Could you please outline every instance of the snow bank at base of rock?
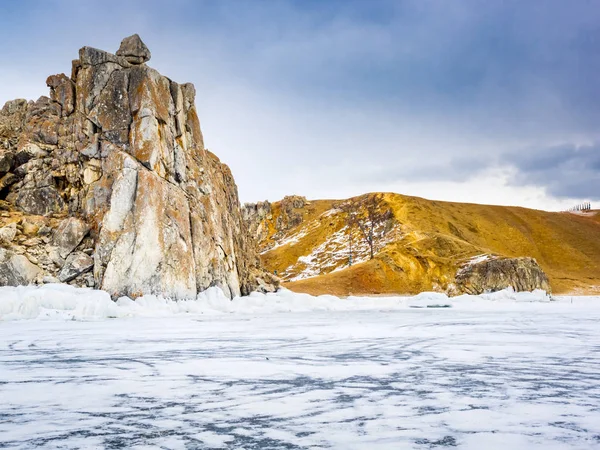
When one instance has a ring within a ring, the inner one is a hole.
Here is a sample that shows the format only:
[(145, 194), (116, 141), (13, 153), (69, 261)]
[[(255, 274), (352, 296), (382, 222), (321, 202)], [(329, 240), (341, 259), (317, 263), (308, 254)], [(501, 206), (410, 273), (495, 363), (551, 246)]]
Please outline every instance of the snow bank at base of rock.
[[(494, 293), (476, 296), (466, 295), (450, 298), (440, 293), (426, 292), (410, 297), (350, 297), (343, 299), (329, 295), (317, 296), (295, 293), (285, 289), (269, 294), (253, 293), (249, 296), (228, 299), (218, 287), (211, 288), (199, 294), (196, 300), (176, 301), (152, 295), (146, 295), (135, 300), (123, 297), (113, 302), (108, 293), (98, 290), (79, 288), (61, 284), (48, 284), (43, 286), (0, 287), (0, 320), (42, 319), (75, 320), (96, 320), (110, 318), (139, 317), (158, 317), (179, 314), (275, 313), (280, 312), (379, 310), (396, 310), (400, 309), (448, 307), (461, 308), (486, 308), (498, 303), (506, 304), (547, 303), (553, 301), (544, 291), (524, 292), (516, 293), (510, 289)], [(587, 303), (584, 299), (594, 299), (600, 306), (600, 297), (575, 297), (578, 305)], [(554, 303), (573, 304), (572, 298), (562, 297)]]

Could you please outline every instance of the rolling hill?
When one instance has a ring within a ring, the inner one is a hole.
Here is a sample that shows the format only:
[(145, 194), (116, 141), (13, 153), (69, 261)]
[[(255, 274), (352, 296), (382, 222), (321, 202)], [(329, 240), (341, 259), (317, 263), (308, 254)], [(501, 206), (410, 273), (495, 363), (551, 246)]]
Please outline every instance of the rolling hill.
[[(429, 290), (448, 291), (452, 289), (457, 272), (471, 263), (495, 257), (534, 257), (548, 277), (555, 294), (600, 294), (600, 213), (594, 210), (584, 213), (544, 211), (524, 208), (435, 201), (392, 193), (365, 195), (347, 200), (308, 200), (293, 195), (275, 203), (264, 202), (245, 206), (245, 216), (252, 232), (257, 236), (263, 265), (282, 279), (283, 286), (295, 291), (316, 294), (352, 295), (407, 294)], [(358, 214), (364, 217), (366, 205), (376, 202), (378, 212), (388, 212), (373, 228), (374, 258), (370, 258), (369, 244), (359, 226), (351, 225), (348, 203), (358, 205)]]

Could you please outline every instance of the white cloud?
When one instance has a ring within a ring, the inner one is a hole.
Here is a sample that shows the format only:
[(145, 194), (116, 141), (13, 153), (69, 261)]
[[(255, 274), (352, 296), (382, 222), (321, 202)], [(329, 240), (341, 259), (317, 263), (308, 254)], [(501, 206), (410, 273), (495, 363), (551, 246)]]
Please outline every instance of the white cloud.
[[(30, 32), (10, 47), (0, 48), (0, 57), (9, 63), (0, 67), (0, 102), (19, 97), (34, 99), (47, 92), (44, 81), (51, 73), (68, 72), (80, 46), (91, 45), (115, 52), (121, 38), (137, 31), (154, 53), (150, 65), (178, 81), (196, 83), (197, 103), (207, 146), (231, 166), (243, 201), (274, 200), (292, 192), (314, 198), (343, 197), (369, 191), (382, 190), (441, 199), (561, 209), (566, 203), (545, 194), (543, 188), (510, 185), (514, 179), (498, 168), (510, 164), (500, 156), (529, 148), (544, 148), (558, 143), (590, 141), (596, 112), (577, 108), (563, 85), (560, 50), (566, 45), (563, 36), (573, 39), (592, 22), (569, 13), (564, 20), (524, 11), (525, 18), (515, 18), (516, 31), (494, 45), (494, 39), (506, 31), (493, 19), (506, 20), (506, 10), (497, 6), (474, 9), (466, 2), (437, 3), (425, 2), (382, 2), (390, 14), (374, 21), (344, 10), (312, 10), (287, 2), (261, 4), (242, 2), (176, 2), (169, 6), (153, 2), (122, 2), (91, 9), (89, 2), (47, 2), (25, 15), (20, 26)], [(533, 48), (528, 38), (548, 35), (556, 54), (544, 53), (547, 47)], [(541, 59), (547, 66), (528, 67), (527, 58)], [(556, 29), (546, 31), (545, 21), (535, 25), (535, 19), (557, 22)], [(495, 35), (494, 24), (501, 32)]]

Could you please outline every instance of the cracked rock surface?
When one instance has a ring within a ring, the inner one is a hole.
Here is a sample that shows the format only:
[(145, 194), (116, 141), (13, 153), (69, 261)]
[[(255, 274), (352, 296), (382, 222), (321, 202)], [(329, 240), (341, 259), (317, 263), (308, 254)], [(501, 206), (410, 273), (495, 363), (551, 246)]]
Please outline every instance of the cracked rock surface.
[(456, 286), (452, 294), (460, 294), (464, 293), (477, 295), (488, 292), (495, 292), (509, 287), (513, 288), (516, 292), (540, 289), (550, 293), (551, 289), (549, 281), (546, 275), (534, 258), (524, 257), (509, 258), (505, 257), (491, 256), (483, 260), (468, 264), (458, 271), (456, 277)]
[(276, 281), (260, 267), (254, 243), (242, 219), (236, 186), (229, 168), (205, 148), (195, 105), (196, 90), (192, 84), (178, 84), (144, 64), (150, 59), (150, 52), (138, 35), (123, 40), (116, 54), (84, 46), (73, 63), (71, 77), (61, 74), (48, 77), (50, 96), (31, 101), (19, 99), (6, 103), (0, 112), (0, 244), (3, 250), (0, 260), (0, 284), (41, 283), (56, 279), (73, 284), (106, 289), (112, 296), (154, 294), (179, 299), (194, 298), (197, 293), (211, 286), (219, 286), (230, 297), (247, 294), (256, 289), (271, 290), (276, 288)]

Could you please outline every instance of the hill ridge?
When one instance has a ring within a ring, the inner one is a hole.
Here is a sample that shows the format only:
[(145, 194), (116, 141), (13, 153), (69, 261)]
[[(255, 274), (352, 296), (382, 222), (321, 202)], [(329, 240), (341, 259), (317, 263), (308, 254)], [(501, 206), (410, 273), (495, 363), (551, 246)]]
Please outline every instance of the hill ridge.
[[(344, 200), (309, 200), (300, 196), (289, 196), (279, 201), (244, 205), (244, 214), (252, 233), (257, 236), (264, 266), (281, 277), (287, 288), (316, 294), (327, 293), (340, 295), (390, 293), (414, 293), (425, 290), (448, 291), (456, 280), (456, 273), (473, 258), (485, 256), (505, 258), (530, 257), (535, 259), (547, 274), (554, 293), (594, 294), (600, 292), (600, 216), (594, 209), (588, 213), (552, 212), (516, 206), (487, 205), (442, 201), (386, 192), (365, 194)], [(345, 201), (366, 199), (378, 195), (384, 207), (393, 213), (392, 226), (376, 244), (379, 248), (372, 260), (365, 256), (365, 241), (356, 229), (351, 233), (356, 245), (352, 252), (353, 262), (350, 266), (349, 236), (347, 230), (347, 214), (339, 208)]]

